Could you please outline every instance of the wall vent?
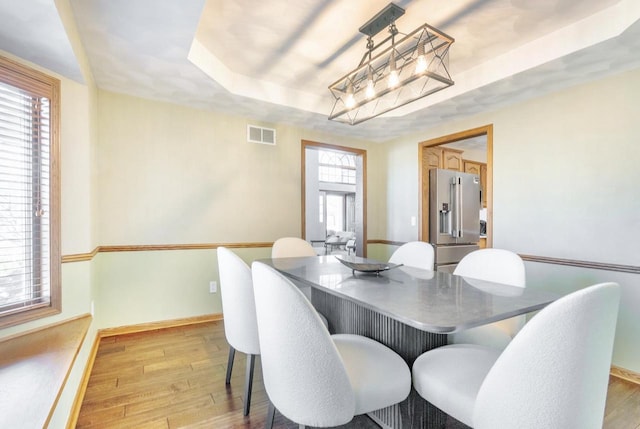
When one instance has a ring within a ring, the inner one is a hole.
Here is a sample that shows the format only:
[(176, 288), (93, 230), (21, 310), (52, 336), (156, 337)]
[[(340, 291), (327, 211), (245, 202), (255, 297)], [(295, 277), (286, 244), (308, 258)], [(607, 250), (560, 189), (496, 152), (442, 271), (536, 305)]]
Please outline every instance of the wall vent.
[(247, 125), (247, 136), (248, 142), (272, 145), (276, 145), (276, 130), (274, 129), (261, 127), (253, 125)]

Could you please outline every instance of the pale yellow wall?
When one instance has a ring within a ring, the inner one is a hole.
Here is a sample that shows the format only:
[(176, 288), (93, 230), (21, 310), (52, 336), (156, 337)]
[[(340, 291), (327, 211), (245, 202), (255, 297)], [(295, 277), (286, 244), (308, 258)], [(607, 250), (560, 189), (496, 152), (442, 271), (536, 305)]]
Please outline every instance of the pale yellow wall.
[[(367, 193), (367, 236), (369, 240), (376, 239), (383, 239), (387, 237), (387, 208), (386, 210), (388, 188), (387, 183), (387, 168), (385, 159), (386, 151), (383, 144), (376, 144), (369, 146), (367, 164), (367, 182), (368, 186)], [(366, 251), (370, 252), (371, 244)], [(368, 254), (367, 257), (374, 257)]]
[[(418, 238), (417, 229), (407, 226), (406, 215), (418, 213), (418, 175), (417, 142), (489, 124), (494, 124), (493, 191), (494, 247), (504, 248), (525, 254), (640, 266), (640, 200), (638, 190), (640, 179), (640, 121), (640, 69), (543, 96), (493, 112), (486, 112), (461, 121), (447, 123), (419, 134), (403, 138), (386, 145), (389, 188), (387, 192), (388, 240), (406, 240)], [(528, 264), (528, 286), (563, 291), (574, 290), (607, 279), (621, 282), (623, 292), (614, 353), (614, 364), (640, 372), (640, 276), (602, 271), (566, 268), (545, 264)]]
[[(366, 149), (369, 163), (376, 167), (369, 170), (368, 212), (376, 212), (380, 205), (376, 190), (378, 183), (379, 147), (366, 142), (337, 137), (284, 125), (256, 123), (276, 128), (277, 146), (247, 143), (246, 124), (257, 124), (250, 119), (99, 91), (99, 126), (97, 211), (94, 216), (100, 245), (123, 245), (272, 242), (281, 236), (301, 236), (301, 139)], [(182, 250), (178, 251), (120, 252), (100, 254), (96, 259), (96, 275), (98, 291), (96, 317), (102, 328), (201, 315), (221, 312), (220, 295), (208, 293), (209, 281), (218, 279), (215, 252), (211, 250)], [(269, 256), (270, 248), (245, 251), (249, 260)]]
[(368, 249), (368, 253), (367, 257), (380, 261), (388, 261), (393, 253), (399, 246), (395, 245), (387, 244), (373, 243), (375, 244), (369, 244)]
[(246, 126), (253, 121), (241, 117), (225, 115), (100, 91), (99, 102), (100, 120), (98, 229), (100, 245), (272, 241), (281, 236), (301, 234), (300, 146), (303, 139), (368, 149), (367, 143), (325, 135), (277, 124), (277, 146), (251, 144), (246, 141)]

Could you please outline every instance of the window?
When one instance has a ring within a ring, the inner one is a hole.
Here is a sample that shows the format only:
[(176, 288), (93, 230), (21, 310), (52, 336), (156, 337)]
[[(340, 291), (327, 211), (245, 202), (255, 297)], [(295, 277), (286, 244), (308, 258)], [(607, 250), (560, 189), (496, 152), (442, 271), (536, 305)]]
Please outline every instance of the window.
[(327, 227), (326, 225), (327, 230), (338, 231), (344, 231), (344, 203), (345, 199), (343, 194), (338, 194), (326, 193)]
[(60, 81), (0, 56), (0, 326), (9, 326), (60, 312), (59, 190), (58, 127)]
[(325, 182), (349, 184), (356, 184), (356, 176), (355, 155), (346, 153), (331, 151), (319, 150), (319, 180)]

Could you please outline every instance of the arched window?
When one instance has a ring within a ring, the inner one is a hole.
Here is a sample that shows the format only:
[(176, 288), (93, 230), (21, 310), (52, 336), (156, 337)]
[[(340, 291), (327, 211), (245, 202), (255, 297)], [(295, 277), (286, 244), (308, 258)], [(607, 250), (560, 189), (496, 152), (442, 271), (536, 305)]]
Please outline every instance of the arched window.
[(323, 150), (319, 150), (319, 180), (323, 182), (350, 184), (356, 184), (356, 174), (355, 155), (347, 153)]

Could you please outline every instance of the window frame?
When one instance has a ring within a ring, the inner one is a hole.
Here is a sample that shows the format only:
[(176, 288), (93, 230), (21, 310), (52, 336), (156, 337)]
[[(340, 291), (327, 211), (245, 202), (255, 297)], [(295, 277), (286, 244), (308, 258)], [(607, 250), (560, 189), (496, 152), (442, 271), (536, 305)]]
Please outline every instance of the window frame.
[[(319, 149), (318, 173), (320, 182), (350, 185), (356, 185), (356, 178), (355, 155), (350, 153), (343, 152), (324, 149)], [(339, 177), (339, 180), (331, 180), (331, 176)], [(327, 161), (327, 157), (333, 158)]]
[(50, 182), (49, 195), (49, 284), (50, 290), (49, 303), (44, 305), (40, 303), (26, 307), (22, 310), (9, 313), (4, 315), (0, 314), (0, 328), (3, 328), (58, 314), (62, 311), (61, 298), (61, 267), (60, 234), (61, 225), (60, 218), (60, 91), (60, 80), (13, 60), (0, 55), (0, 81), (7, 84), (49, 99), (50, 111), (49, 150), (50, 154), (49, 165)]

